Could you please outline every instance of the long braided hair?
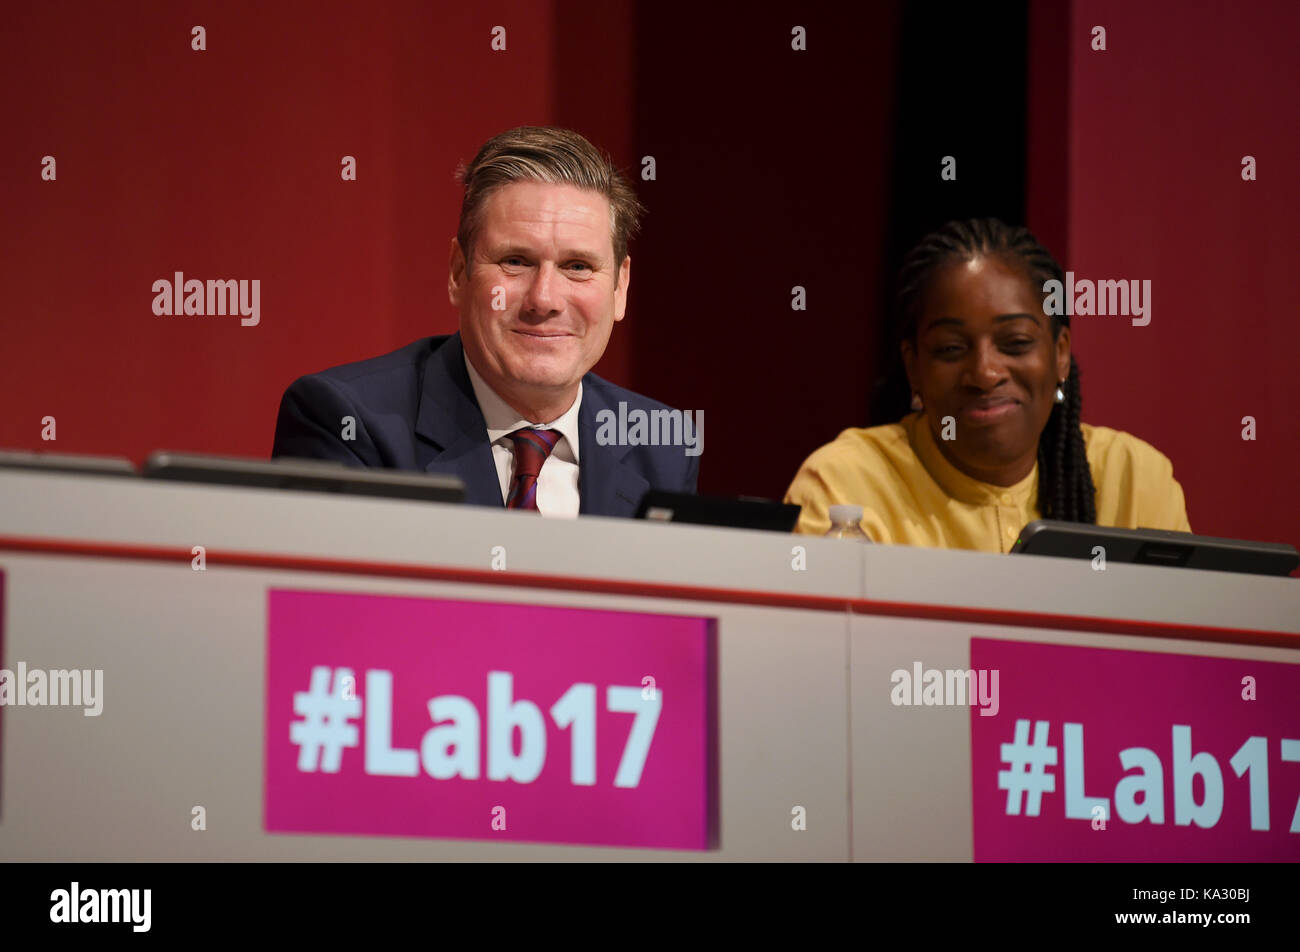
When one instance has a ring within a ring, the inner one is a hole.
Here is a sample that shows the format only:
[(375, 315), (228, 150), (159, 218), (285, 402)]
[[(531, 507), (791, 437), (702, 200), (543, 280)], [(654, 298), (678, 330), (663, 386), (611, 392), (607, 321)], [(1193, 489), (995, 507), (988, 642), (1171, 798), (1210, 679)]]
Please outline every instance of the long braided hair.
[[(1008, 226), (994, 217), (950, 222), (922, 239), (905, 257), (900, 272), (895, 303), (894, 382), (905, 378), (898, 346), (905, 340), (915, 343), (919, 311), (926, 287), (940, 266), (991, 254), (1022, 264), (1040, 295), (1045, 281), (1054, 279), (1064, 284), (1065, 278), (1061, 266), (1027, 228)], [(1071, 354), (1069, 375), (1064, 386), (1065, 401), (1054, 405), (1038, 444), (1039, 484), (1038, 508), (1044, 518), (1084, 523), (1096, 523), (1095, 490), (1086, 455), (1086, 446), (1080, 426), (1081, 396), (1077, 362)], [(1061, 328), (1070, 326), (1068, 314), (1051, 317), (1053, 342), (1059, 338)]]

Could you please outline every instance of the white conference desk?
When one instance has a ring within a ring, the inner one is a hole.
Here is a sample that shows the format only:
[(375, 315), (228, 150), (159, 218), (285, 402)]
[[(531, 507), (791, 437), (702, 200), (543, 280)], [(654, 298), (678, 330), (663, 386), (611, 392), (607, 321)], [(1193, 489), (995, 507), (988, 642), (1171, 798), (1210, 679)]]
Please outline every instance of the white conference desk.
[[(95, 719), (74, 708), (4, 708), (0, 713), (0, 860), (972, 860), (971, 715), (962, 707), (895, 707), (890, 700), (890, 672), (917, 662), (937, 668), (969, 668), (971, 636), (1300, 664), (1300, 588), (1294, 580), (1120, 565), (1095, 573), (1087, 562), (863, 545), (805, 537), (590, 518), (568, 521), (476, 508), (96, 477), (0, 471), (0, 569), (3, 573), (3, 666), (104, 669), (104, 711)], [(268, 588), (332, 590), (704, 616), (717, 619), (718, 846), (703, 852), (458, 839), (269, 834), (261, 813)], [(190, 829), (194, 804), (206, 808), (207, 829)], [(192, 570), (192, 546), (206, 547), (206, 571)], [(491, 569), (493, 547), (505, 546), (507, 570)], [(792, 806), (806, 809), (806, 830), (792, 830)], [(792, 569), (794, 546), (805, 546), (806, 570)]]

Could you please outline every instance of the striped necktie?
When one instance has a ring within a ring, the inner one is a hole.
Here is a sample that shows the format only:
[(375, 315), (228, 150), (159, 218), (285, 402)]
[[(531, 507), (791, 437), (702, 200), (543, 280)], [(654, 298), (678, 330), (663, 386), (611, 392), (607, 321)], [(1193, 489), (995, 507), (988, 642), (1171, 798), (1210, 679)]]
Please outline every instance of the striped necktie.
[(557, 444), (562, 434), (555, 430), (523, 428), (508, 435), (514, 444), (515, 468), (513, 484), (506, 502), (506, 508), (537, 511), (537, 478), (544, 463)]

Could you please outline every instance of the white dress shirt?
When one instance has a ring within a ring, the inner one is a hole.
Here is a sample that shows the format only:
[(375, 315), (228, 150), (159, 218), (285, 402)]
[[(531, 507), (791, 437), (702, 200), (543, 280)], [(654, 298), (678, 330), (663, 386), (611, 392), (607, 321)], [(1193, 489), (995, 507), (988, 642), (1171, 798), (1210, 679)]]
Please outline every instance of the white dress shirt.
[(508, 435), (521, 428), (549, 429), (561, 434), (554, 448), (543, 464), (537, 480), (536, 503), (541, 516), (577, 517), (580, 507), (579, 482), (579, 441), (578, 414), (582, 399), (581, 381), (574, 402), (563, 415), (548, 424), (524, 420), (483, 380), (466, 355), (465, 362), (474, 394), (485, 421), (500, 485), (503, 503), (507, 499), (514, 478), (515, 462), (514, 444)]

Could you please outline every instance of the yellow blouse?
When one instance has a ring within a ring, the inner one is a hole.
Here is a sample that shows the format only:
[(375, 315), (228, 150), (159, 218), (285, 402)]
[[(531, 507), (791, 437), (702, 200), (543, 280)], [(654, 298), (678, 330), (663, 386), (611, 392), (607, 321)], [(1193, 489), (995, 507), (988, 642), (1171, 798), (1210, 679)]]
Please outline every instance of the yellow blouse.
[[(951, 465), (936, 445), (922, 414), (918, 412), (893, 425), (845, 429), (834, 441), (819, 448), (804, 462), (786, 494), (786, 502), (803, 506), (795, 532), (819, 535), (829, 531), (829, 505), (856, 504), (865, 509), (861, 527), (875, 542), (1008, 553), (1027, 523), (1041, 517), (1037, 504), (1038, 466), (1017, 485), (1002, 487), (974, 480)], [(1131, 528), (1151, 528), (1190, 532), (1183, 491), (1173, 476), (1171, 461), (1148, 443), (1122, 431), (1080, 424), (1096, 493), (1097, 525)]]

